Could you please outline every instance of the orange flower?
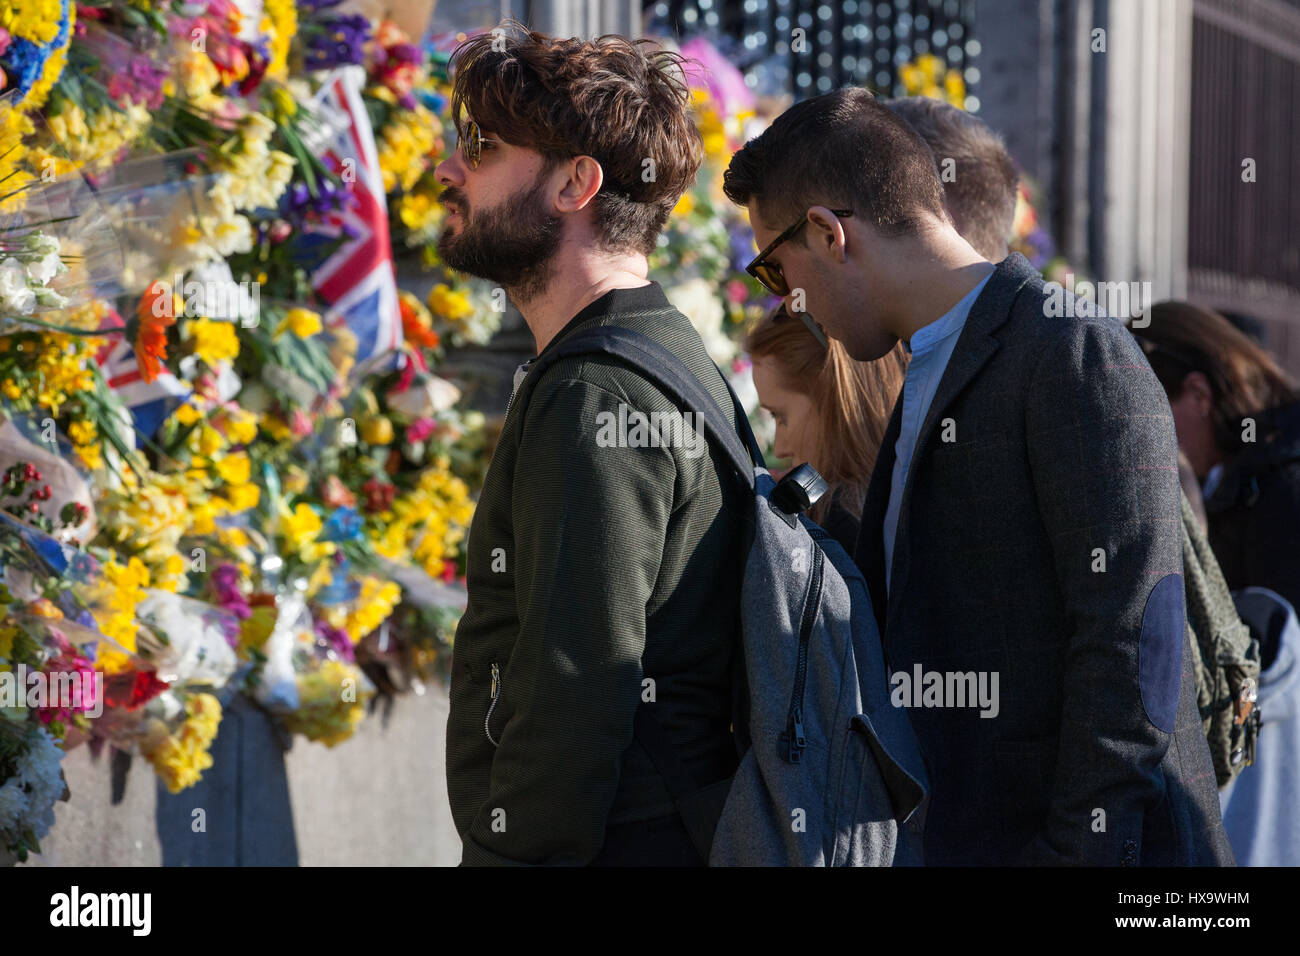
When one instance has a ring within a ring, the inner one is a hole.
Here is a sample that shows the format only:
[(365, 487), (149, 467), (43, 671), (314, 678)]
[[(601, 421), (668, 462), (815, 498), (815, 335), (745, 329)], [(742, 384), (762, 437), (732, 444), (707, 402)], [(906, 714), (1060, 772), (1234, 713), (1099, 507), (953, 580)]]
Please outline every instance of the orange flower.
[(399, 307), (405, 340), (427, 348), (437, 348), (440, 340), (438, 333), (432, 327), (432, 319), (428, 312), (415, 296), (404, 290), (399, 290)]
[(158, 281), (150, 285), (142, 296), (137, 309), (137, 317), (139, 322), (135, 350), (142, 377), (146, 383), (155, 381), (162, 369), (162, 364), (166, 357), (166, 327), (176, 324), (176, 313), (184, 308), (183, 302), (171, 292), (166, 283)]

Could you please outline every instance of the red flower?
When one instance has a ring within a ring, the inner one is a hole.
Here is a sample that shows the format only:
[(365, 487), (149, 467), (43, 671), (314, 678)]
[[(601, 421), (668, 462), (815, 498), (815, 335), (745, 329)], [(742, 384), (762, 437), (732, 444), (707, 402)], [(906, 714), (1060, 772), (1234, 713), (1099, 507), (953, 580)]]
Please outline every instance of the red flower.
[(105, 683), (105, 703), (110, 707), (134, 711), (168, 688), (168, 684), (158, 679), (155, 670), (144, 670), (111, 675), (107, 677)]
[(365, 508), (368, 513), (379, 513), (389, 509), (396, 495), (396, 486), (387, 482), (383, 482), (376, 478), (371, 478), (362, 486), (362, 490), (366, 497)]

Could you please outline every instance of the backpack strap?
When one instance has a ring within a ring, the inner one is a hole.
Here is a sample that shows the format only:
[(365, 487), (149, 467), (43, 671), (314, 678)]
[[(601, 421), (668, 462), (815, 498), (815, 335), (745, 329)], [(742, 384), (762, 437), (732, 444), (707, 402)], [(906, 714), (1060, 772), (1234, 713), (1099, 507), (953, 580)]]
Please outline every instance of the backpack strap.
[(615, 326), (596, 326), (577, 331), (558, 343), (531, 368), (512, 403), (520, 404), (519, 419), (522, 424), (530, 394), (550, 366), (560, 359), (576, 355), (605, 354), (622, 360), (703, 421), (707, 433), (726, 453), (731, 463), (750, 489), (754, 486), (754, 466), (765, 467), (763, 456), (748, 421), (748, 417), (725, 376), (720, 374), (733, 403), (736, 427), (727, 421), (714, 397), (676, 355), (649, 337), (629, 329)]

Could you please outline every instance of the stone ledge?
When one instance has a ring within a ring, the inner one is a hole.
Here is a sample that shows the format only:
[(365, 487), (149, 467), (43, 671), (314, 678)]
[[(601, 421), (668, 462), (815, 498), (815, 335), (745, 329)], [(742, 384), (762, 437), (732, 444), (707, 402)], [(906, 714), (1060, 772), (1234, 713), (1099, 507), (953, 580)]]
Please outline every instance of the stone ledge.
[[(445, 688), (435, 684), (423, 695), (384, 699), (365, 717), (353, 738), (331, 749), (296, 737), (289, 752), (282, 749), (280, 734), (266, 714), (238, 696), (227, 709), (212, 749), (214, 765), (199, 784), (176, 795), (169, 794), (146, 762), (107, 749), (95, 760), (84, 745), (66, 756), (63, 766), (72, 794), (70, 802), (55, 804), (56, 825), (26, 865), (67, 866), (376, 866), (457, 865), (461, 845), (451, 819), (445, 783), (445, 733), (448, 705)], [(193, 832), (196, 808), (204, 810), (206, 832)]]

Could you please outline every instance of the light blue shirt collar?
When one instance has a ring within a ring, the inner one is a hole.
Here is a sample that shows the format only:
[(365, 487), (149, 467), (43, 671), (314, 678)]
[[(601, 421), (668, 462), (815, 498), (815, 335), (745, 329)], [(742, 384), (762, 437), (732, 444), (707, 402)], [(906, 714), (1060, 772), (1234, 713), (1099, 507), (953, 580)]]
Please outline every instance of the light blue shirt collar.
[(906, 345), (911, 355), (924, 354), (934, 350), (947, 339), (960, 333), (963, 328), (971, 307), (987, 282), (987, 277), (979, 283), (951, 309), (941, 317), (917, 330)]
[(901, 505), (914, 452), (929, 409), (970, 312), (995, 270), (991, 270), (965, 296), (940, 318), (917, 330), (906, 344), (911, 354), (903, 385), (900, 432), (895, 443), (895, 458), (890, 495), (884, 520), (883, 533), (886, 580), (887, 589), (892, 583), (892, 563)]

